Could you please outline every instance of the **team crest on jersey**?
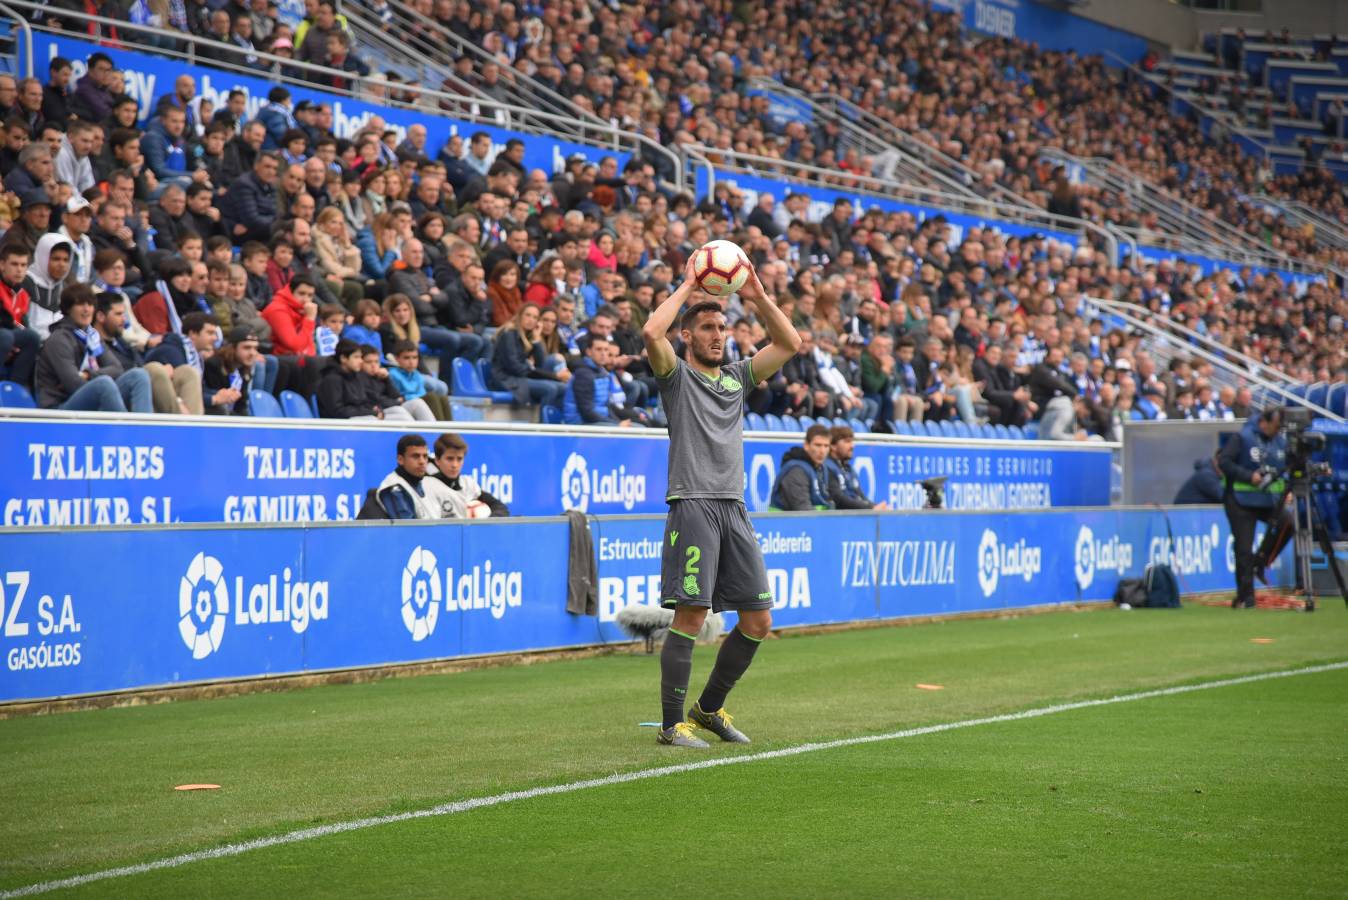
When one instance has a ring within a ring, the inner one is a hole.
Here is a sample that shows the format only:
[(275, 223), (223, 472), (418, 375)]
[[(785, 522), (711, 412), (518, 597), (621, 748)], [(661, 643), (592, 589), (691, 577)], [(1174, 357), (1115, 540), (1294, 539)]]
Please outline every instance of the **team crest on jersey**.
[(696, 576), (690, 574), (685, 577), (684, 584), (684, 593), (691, 597), (697, 596), (700, 592), (698, 581)]
[(731, 376), (725, 375), (721, 377), (721, 382), (722, 387), (729, 391), (738, 391), (742, 389), (742, 385), (735, 379)]

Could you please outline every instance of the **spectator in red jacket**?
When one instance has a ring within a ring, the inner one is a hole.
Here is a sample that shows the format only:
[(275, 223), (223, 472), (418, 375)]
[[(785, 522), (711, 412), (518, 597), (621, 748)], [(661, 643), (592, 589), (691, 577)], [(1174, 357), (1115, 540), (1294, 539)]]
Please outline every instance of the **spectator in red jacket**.
[(25, 247), (17, 243), (3, 246), (0, 250), (0, 379), (10, 380), (30, 388), (41, 341), (37, 332), (25, 326), (25, 318), (31, 300), (22, 286), (27, 270), (29, 255)]
[(288, 285), (276, 292), (272, 300), (260, 314), (271, 325), (274, 353), (279, 356), (316, 356), (314, 333), (318, 309), (314, 282), (308, 276), (294, 276)]

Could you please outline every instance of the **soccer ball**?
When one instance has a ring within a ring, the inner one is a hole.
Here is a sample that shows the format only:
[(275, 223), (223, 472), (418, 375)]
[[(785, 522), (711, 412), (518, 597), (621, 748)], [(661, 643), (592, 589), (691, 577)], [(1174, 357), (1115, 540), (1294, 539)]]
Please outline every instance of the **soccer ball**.
[(694, 278), (699, 288), (706, 293), (716, 297), (726, 297), (739, 291), (748, 279), (751, 269), (749, 261), (739, 246), (727, 240), (714, 240), (705, 244), (694, 253)]
[(468, 518), (479, 519), (491, 517), (491, 508), (485, 503), (478, 500), (474, 500), (467, 503), (466, 512)]

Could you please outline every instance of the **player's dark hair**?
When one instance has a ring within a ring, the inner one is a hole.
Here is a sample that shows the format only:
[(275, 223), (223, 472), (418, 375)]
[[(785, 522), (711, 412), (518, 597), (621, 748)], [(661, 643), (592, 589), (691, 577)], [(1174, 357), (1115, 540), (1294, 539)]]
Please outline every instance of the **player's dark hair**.
[(830, 430), (830, 443), (836, 443), (840, 441), (854, 440), (854, 431), (848, 426), (833, 426)]
[(401, 456), (405, 455), (406, 451), (413, 447), (427, 447), (427, 442), (421, 435), (415, 434), (408, 434), (403, 436), (398, 440), (397, 447), (397, 455)]
[(453, 450), (467, 452), (468, 446), (462, 437), (456, 433), (445, 433), (436, 439), (434, 446), (434, 454), (437, 458), (443, 455), (448, 451)]
[(818, 424), (809, 427), (805, 434), (804, 442), (808, 444), (815, 439), (819, 437), (830, 438), (830, 427)]
[(685, 311), (680, 322), (680, 330), (692, 330), (699, 316), (707, 312), (724, 313), (721, 305), (714, 301), (703, 301), (693, 305)]

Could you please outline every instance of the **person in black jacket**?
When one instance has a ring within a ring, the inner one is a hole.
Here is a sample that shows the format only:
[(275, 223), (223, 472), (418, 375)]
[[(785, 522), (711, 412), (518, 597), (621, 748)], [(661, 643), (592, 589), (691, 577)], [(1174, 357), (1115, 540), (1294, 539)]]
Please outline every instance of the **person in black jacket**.
[(835, 404), (834, 396), (821, 381), (817, 364), (814, 358), (814, 344), (812, 332), (807, 329), (797, 329), (802, 341), (796, 355), (786, 362), (781, 371), (787, 382), (787, 392), (792, 402), (792, 408), (801, 410), (804, 415), (832, 417)]
[(342, 419), (375, 419), (383, 417), (382, 410), (371, 402), (367, 395), (367, 388), (362, 374), (363, 362), (361, 346), (352, 341), (343, 339), (338, 342), (333, 358), (321, 377), (318, 392), (318, 403), (320, 415), (325, 418)]
[(226, 143), (221, 170), (223, 184), (215, 184), (216, 190), (221, 190), (254, 168), (266, 136), (265, 126), (260, 121), (254, 120), (244, 125), (241, 134)]
[(229, 235), (236, 245), (248, 241), (266, 241), (270, 239), (278, 215), (277, 194), (275, 186), (280, 163), (279, 157), (271, 153), (259, 154), (252, 170), (231, 183), (221, 202), (223, 218)]
[(496, 336), (491, 371), (491, 389), (512, 391), (519, 406), (537, 403), (541, 406), (559, 406), (566, 392), (566, 382), (570, 380), (572, 374), (564, 368), (555, 373), (546, 367), (546, 356), (538, 335), (538, 329), (541, 310), (536, 304), (526, 303), (517, 312), (512, 321), (503, 327)]
[(1028, 390), (1020, 384), (1016, 373), (1003, 363), (1004, 351), (1000, 344), (989, 344), (983, 356), (974, 360), (973, 367), (974, 380), (984, 383), (980, 393), (988, 403), (990, 421), (1007, 426), (1023, 426), (1030, 419), (1030, 395)]
[[(207, 414), (249, 416), (249, 394), (253, 384), (254, 366), (260, 357), (258, 335), (249, 327), (245, 325), (233, 328), (229, 331), (221, 348), (206, 360), (203, 378), (203, 389), (213, 395), (216, 402), (206, 407)], [(233, 402), (226, 402), (231, 394), (239, 395)]]
[(1075, 435), (1076, 411), (1073, 400), (1077, 394), (1077, 386), (1060, 371), (1063, 358), (1062, 347), (1055, 346), (1049, 348), (1042, 362), (1034, 366), (1029, 373), (1027, 386), (1033, 403), (1038, 407), (1040, 424), (1039, 437), (1046, 440), (1070, 439)]
[[(66, 410), (147, 413), (153, 412), (152, 394), (149, 376), (144, 369), (123, 370), (121, 364), (104, 346), (101, 336), (93, 324), (96, 304), (92, 287), (84, 284), (73, 284), (63, 292), (61, 300), (62, 318), (55, 323), (38, 359), (35, 376), (36, 399), (39, 407), (46, 409), (58, 408)], [(108, 357), (108, 374), (103, 373), (104, 356)]]

